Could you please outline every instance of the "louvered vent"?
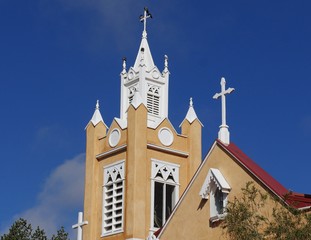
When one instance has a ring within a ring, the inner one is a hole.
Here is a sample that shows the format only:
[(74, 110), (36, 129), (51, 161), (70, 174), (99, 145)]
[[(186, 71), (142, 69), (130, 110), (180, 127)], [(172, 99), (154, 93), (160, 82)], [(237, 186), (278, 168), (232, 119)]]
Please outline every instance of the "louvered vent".
[(148, 92), (147, 95), (147, 106), (148, 112), (154, 115), (160, 115), (160, 93), (159, 95), (160, 88), (156, 86), (149, 86)]
[(116, 165), (106, 169), (104, 174), (106, 174), (104, 183), (103, 192), (104, 197), (103, 210), (103, 235), (108, 235), (123, 231), (123, 213), (124, 191), (124, 174), (123, 163)]

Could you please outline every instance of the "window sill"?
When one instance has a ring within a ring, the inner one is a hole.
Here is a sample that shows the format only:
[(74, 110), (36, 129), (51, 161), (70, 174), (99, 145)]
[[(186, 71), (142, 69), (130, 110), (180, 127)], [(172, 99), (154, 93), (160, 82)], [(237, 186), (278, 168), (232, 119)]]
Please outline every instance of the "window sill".
[(113, 232), (105, 233), (101, 234), (101, 237), (105, 237), (118, 234), (121, 233), (125, 232), (124, 231), (122, 228), (121, 230), (117, 230)]
[(218, 214), (215, 216), (210, 217), (209, 221), (210, 225), (210, 227), (216, 227), (220, 225), (220, 224), (225, 218), (227, 214), (225, 213), (223, 214)]

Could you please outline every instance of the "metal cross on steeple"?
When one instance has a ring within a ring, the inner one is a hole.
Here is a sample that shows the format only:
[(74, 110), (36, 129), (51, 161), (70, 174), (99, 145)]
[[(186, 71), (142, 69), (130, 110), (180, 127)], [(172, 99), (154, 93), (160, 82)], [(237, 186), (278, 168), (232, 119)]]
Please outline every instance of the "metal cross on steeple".
[(144, 37), (142, 38), (146, 38), (147, 36), (146, 27), (146, 23), (148, 18), (152, 18), (152, 16), (147, 7), (145, 7), (144, 10), (144, 15), (140, 15), (140, 21), (144, 23), (144, 27), (142, 36)]
[(228, 88), (226, 91), (225, 87), (226, 83), (224, 76), (223, 78), (222, 76), (220, 84), (221, 86), (221, 91), (220, 93), (216, 93), (213, 97), (213, 99), (217, 99), (220, 97), (221, 97), (222, 105), (222, 122), (218, 135), (218, 139), (222, 141), (223, 143), (228, 144), (230, 143), (230, 138), (228, 128), (229, 128), (227, 124), (226, 123), (226, 94), (229, 94), (235, 90), (234, 88)]
[(87, 225), (88, 223), (88, 221), (83, 221), (83, 213), (81, 212), (79, 212), (78, 217), (78, 223), (72, 226), (73, 229), (76, 229), (77, 227), (78, 231), (77, 236), (77, 240), (82, 240), (82, 226)]

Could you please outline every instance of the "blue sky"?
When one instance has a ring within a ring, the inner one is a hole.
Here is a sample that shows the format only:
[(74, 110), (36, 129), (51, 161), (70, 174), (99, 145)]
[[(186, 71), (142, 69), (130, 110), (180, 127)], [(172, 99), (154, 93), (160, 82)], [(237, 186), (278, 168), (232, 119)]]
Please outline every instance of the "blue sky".
[(83, 196), (85, 137), (84, 129), (93, 114), (96, 100), (100, 99), (101, 113), (108, 126), (114, 117), (119, 117), (121, 58), (126, 55), (128, 66), (133, 66), (138, 49), (143, 25), (137, 19), (147, 5), (154, 17), (147, 24), (149, 45), (156, 65), (163, 70), (163, 55), (168, 54), (170, 72), (169, 117), (177, 130), (188, 109), (189, 98), (193, 97), (196, 112), (204, 126), (203, 133), (203, 156), (216, 138), (221, 120), (220, 101), (213, 100), (212, 96), (220, 90), (220, 77), (225, 76), (228, 87), (233, 87), (237, 90), (227, 98), (227, 122), (230, 127), (231, 140), (286, 187), (298, 192), (311, 193), (310, 176), (311, 158), (309, 152), (311, 141), (311, 45), (311, 4), (310, 0), (256, 1), (236, 0), (208, 1), (104, 0), (0, 0), (0, 96), (1, 124), (0, 227), (1, 233), (19, 216), (27, 217), (35, 225), (39, 224), (50, 233), (63, 224), (68, 232), (77, 219), (77, 212), (82, 210)]

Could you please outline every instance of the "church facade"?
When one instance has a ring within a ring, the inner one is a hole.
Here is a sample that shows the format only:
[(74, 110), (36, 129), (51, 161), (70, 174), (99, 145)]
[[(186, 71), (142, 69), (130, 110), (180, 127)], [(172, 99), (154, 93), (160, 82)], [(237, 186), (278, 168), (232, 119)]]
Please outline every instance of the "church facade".
[[(154, 63), (147, 39), (146, 21), (151, 15), (146, 8), (141, 18), (144, 25), (141, 41), (134, 65), (128, 68), (126, 59), (123, 60), (123, 68), (120, 75), (120, 117), (114, 119), (109, 128), (101, 116), (98, 101), (93, 115), (86, 128), (86, 158), (84, 212), (83, 240), (105, 239), (109, 240), (174, 239), (222, 239), (223, 231), (216, 225), (226, 214), (222, 211), (229, 200), (239, 195), (240, 189), (249, 181), (253, 181), (258, 188), (281, 199), (286, 204), (291, 204), (291, 200), (282, 198), (288, 191), (242, 152), (238, 147), (231, 142), (225, 116), (225, 105), (226, 95), (232, 92), (233, 88), (226, 89), (225, 78), (221, 80), (221, 92), (215, 95), (214, 99), (221, 98), (222, 106), (222, 121), (218, 137), (203, 161), (201, 154), (202, 124), (198, 118), (190, 98), (189, 108), (181, 125), (181, 133), (177, 132), (168, 118), (169, 78), (168, 56), (164, 56), (162, 72)], [(310, 209), (311, 199), (304, 195), (294, 194), (292, 200), (300, 203), (297, 208)]]
[[(177, 133), (168, 118), (168, 86), (169, 80), (168, 57), (164, 56), (163, 72), (159, 70), (154, 63), (147, 39), (147, 34), (145, 26), (136, 60), (133, 66), (127, 69), (125, 58), (123, 62), (123, 69), (121, 73), (121, 89), (120, 118), (116, 118), (108, 128), (102, 118), (97, 104), (94, 114), (86, 129), (87, 140), (86, 149), (86, 165), (84, 211), (84, 219), (88, 221), (87, 225), (83, 226), (83, 239), (144, 239), (159, 229), (168, 218), (180, 196), (184, 191), (201, 162), (201, 131), (202, 125), (196, 115), (191, 101), (186, 117), (181, 125), (181, 133)], [(146, 10), (143, 17), (144, 27), (149, 14)]]

